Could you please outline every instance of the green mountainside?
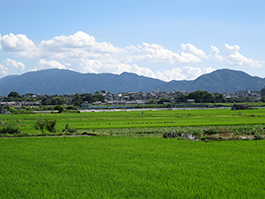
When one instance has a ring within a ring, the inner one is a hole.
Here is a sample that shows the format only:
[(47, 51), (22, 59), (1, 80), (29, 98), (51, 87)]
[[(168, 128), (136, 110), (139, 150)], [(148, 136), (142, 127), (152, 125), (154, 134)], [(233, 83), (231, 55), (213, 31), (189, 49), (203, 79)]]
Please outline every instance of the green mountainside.
[(192, 81), (175, 81), (165, 82), (160, 80), (125, 72), (119, 75), (107, 73), (97, 74), (89, 73), (85, 74), (69, 70), (51, 69), (38, 71), (30, 72), (20, 75), (14, 75), (5, 77), (0, 80), (0, 95), (8, 95), (11, 91), (15, 91), (21, 94), (29, 93), (50, 95), (57, 94), (88, 93), (102, 90), (106, 90), (112, 93), (139, 91), (147, 92), (156, 91), (188, 91), (205, 90), (209, 92), (218, 92), (222, 93), (248, 89), (253, 91), (260, 90), (265, 86), (265, 78), (253, 77), (241, 71), (237, 71), (226, 69), (217, 70), (209, 74), (203, 75)]

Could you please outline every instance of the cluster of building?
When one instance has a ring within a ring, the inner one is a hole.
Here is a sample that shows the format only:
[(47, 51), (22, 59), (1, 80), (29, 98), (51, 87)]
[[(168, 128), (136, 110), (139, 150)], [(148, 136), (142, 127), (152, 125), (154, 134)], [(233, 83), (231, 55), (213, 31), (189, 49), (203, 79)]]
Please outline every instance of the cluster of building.
[[(105, 104), (115, 105), (128, 104), (144, 104), (148, 101), (152, 99), (157, 100), (159, 100), (163, 98), (169, 98), (173, 101), (176, 101), (179, 95), (181, 94), (185, 94), (188, 92), (182, 91), (183, 92), (174, 91), (168, 92), (170, 93), (164, 92), (146, 92), (148, 93), (142, 92), (130, 92), (111, 94), (104, 90), (102, 90), (101, 93), (105, 98)], [(95, 102), (92, 104), (100, 104), (103, 102)]]
[(240, 101), (244, 101), (257, 102), (261, 101), (262, 97), (265, 96), (265, 88), (264, 88), (260, 91), (262, 92), (252, 92), (249, 90), (248, 89), (234, 92), (227, 93), (223, 94), (224, 96), (227, 100), (232, 99), (236, 99)]
[[(154, 92), (131, 92), (117, 93), (113, 94), (104, 90), (97, 92), (89, 94), (91, 95), (103, 95), (105, 99), (105, 102), (98, 101), (91, 103), (94, 105), (100, 105), (104, 104), (113, 105), (119, 105), (144, 104), (151, 100), (155, 100), (158, 101), (163, 98), (169, 99), (173, 103), (177, 103), (180, 96), (189, 94), (189, 92), (183, 91), (172, 91), (168, 93), (166, 92), (158, 92), (160, 91)], [(227, 93), (223, 94), (224, 98), (230, 101), (236, 100), (240, 101), (259, 102), (265, 95), (265, 87), (259, 92), (252, 92), (248, 89), (240, 91)], [(23, 96), (23, 98), (36, 98), (39, 100), (29, 101), (8, 101), (2, 100), (6, 97), (0, 95), (0, 106), (13, 106), (18, 107), (29, 106), (33, 107), (34, 106), (40, 106), (43, 99), (51, 97), (47, 95), (31, 95), (27, 96)], [(66, 99), (70, 102), (77, 94), (69, 94), (67, 95), (56, 95)], [(92, 105), (87, 103), (82, 104), (86, 106)], [(188, 99), (187, 103), (192, 101), (192, 99)]]

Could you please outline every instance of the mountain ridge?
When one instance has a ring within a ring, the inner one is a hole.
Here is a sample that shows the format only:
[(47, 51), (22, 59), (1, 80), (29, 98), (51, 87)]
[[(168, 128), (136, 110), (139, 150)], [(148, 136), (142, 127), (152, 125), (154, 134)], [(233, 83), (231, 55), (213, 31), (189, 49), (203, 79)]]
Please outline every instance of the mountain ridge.
[(167, 82), (161, 80), (143, 76), (140, 76), (134, 73), (124, 72), (119, 75), (115, 74), (107, 73), (96, 74), (92, 73), (86, 73), (86, 74), (64, 69), (47, 69), (45, 70), (33, 71), (18, 75), (12, 75), (4, 77), (0, 79), (0, 95), (7, 96), (11, 91), (15, 91), (21, 94), (31, 93), (38, 94), (45, 94), (49, 95), (60, 94), (85, 93), (90, 93), (102, 90), (106, 90), (112, 93), (127, 92), (139, 91), (148, 92), (160, 90), (168, 92), (173, 91), (182, 91), (182, 90), (190, 92), (198, 90), (205, 90), (209, 92), (218, 92), (222, 93), (248, 89), (254, 91), (264, 89), (265, 82), (265, 78), (255, 77), (257, 76), (251, 76), (244, 72), (228, 69), (220, 69), (200, 76), (194, 80), (174, 80)]

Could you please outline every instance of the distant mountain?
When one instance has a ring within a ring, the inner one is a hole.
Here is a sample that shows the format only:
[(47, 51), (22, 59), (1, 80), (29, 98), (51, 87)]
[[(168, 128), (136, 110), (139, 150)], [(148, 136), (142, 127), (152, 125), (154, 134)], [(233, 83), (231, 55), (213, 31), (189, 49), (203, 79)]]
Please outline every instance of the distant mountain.
[(22, 95), (28, 93), (53, 95), (54, 94), (89, 93), (102, 90), (106, 90), (112, 93), (135, 91), (141, 91), (146, 92), (157, 91), (159, 88), (159, 91), (181, 91), (183, 90), (188, 91), (205, 90), (209, 92), (218, 92), (222, 93), (248, 89), (251, 90), (261, 90), (265, 84), (265, 78), (253, 77), (241, 71), (237, 71), (226, 69), (217, 70), (209, 74), (202, 75), (195, 80), (189, 81), (175, 81), (165, 82), (160, 80), (125, 72), (119, 75), (107, 73), (99, 74), (94, 74), (90, 73), (84, 74), (68, 70), (52, 69), (37, 71), (24, 73), (26, 74), (8, 76), (0, 79), (0, 95), (7, 96), (11, 91), (15, 91)]

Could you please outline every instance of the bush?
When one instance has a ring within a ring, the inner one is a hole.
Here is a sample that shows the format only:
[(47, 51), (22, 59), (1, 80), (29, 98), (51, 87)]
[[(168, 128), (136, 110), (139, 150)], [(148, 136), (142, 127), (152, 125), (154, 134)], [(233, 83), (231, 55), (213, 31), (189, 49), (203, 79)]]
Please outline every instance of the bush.
[(63, 131), (70, 133), (77, 133), (77, 130), (73, 128), (70, 128), (70, 125), (67, 123), (65, 127), (65, 130)]
[(58, 110), (60, 114), (61, 113), (64, 111), (64, 107), (60, 105), (58, 105), (54, 107), (54, 110)]
[(54, 133), (55, 132), (56, 120), (52, 120), (50, 121), (46, 120), (46, 128), (49, 132)]
[(50, 121), (46, 119), (44, 119), (40, 117), (41, 118), (38, 118), (35, 124), (35, 128), (39, 130), (41, 130), (42, 134), (44, 134), (45, 127), (49, 132), (53, 133), (55, 132), (56, 120), (52, 120)]
[(71, 105), (70, 105), (65, 108), (68, 110), (77, 110), (77, 108), (75, 106)]
[(42, 134), (44, 134), (44, 130), (46, 125), (46, 120), (45, 120), (40, 117), (41, 118), (38, 118), (35, 124), (35, 128), (38, 130), (41, 130)]
[(15, 127), (11, 126), (6, 126), (8, 127), (2, 127), (4, 128), (0, 129), (0, 134), (20, 134), (21, 133), (19, 129)]

